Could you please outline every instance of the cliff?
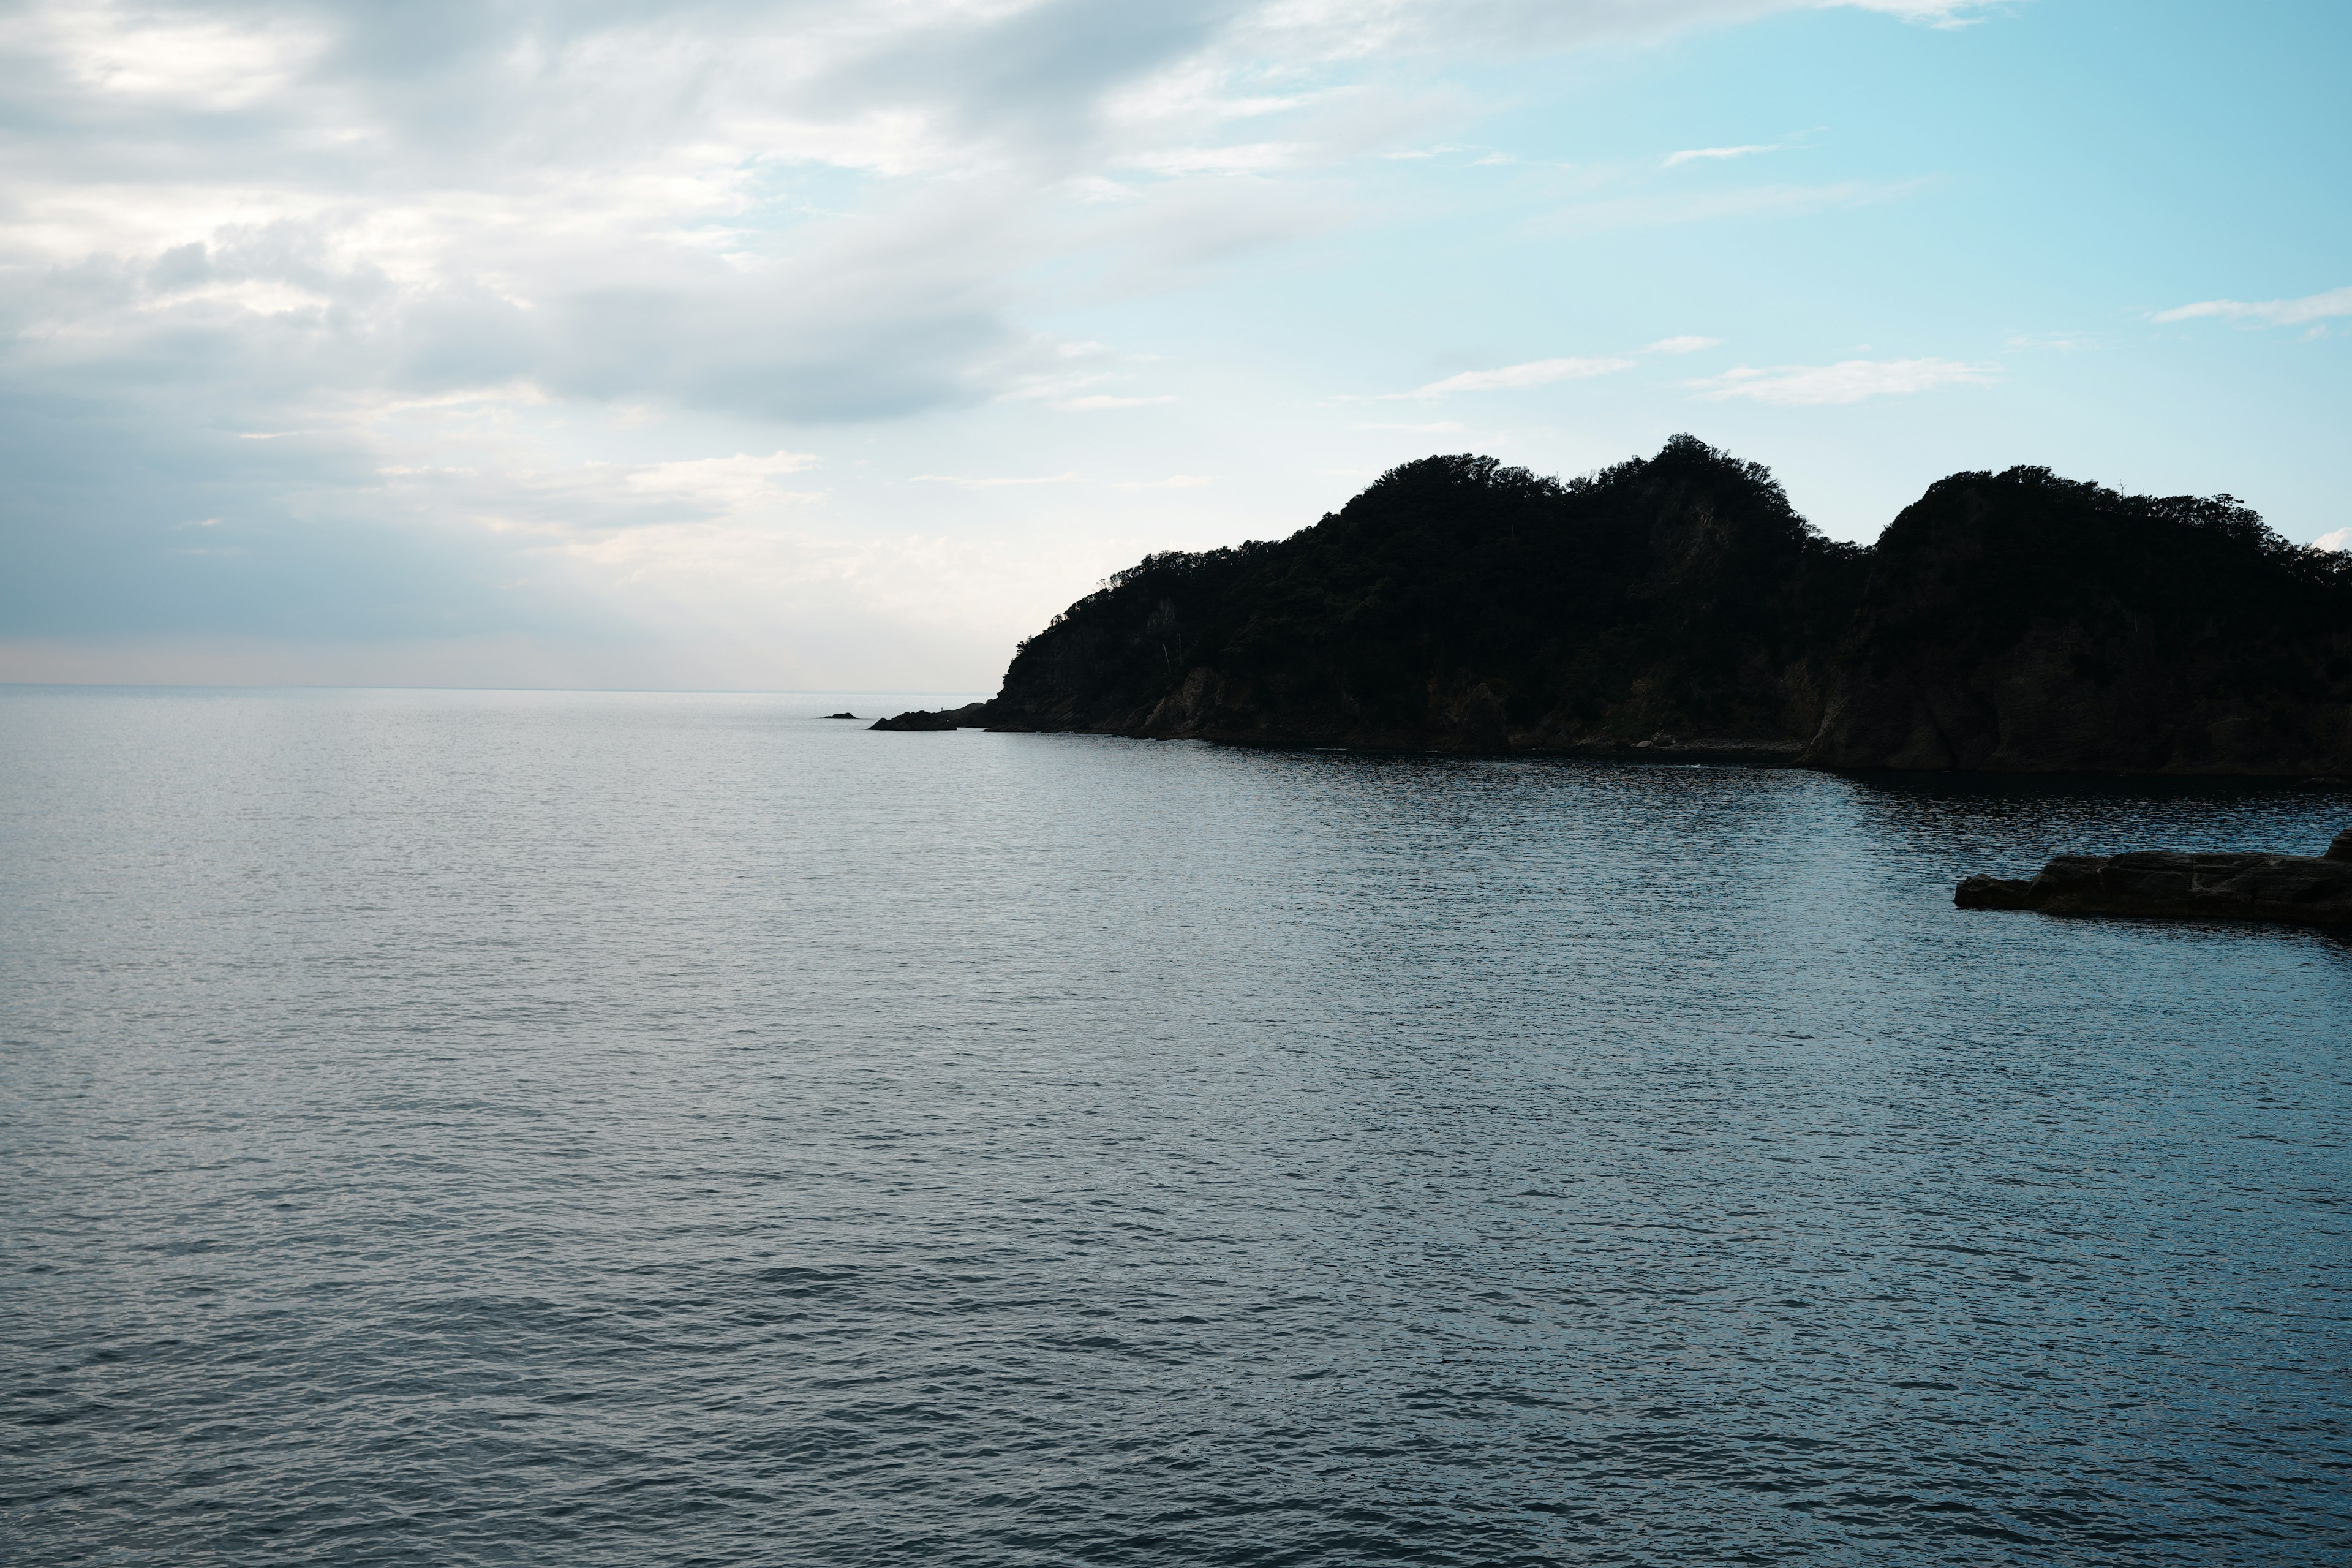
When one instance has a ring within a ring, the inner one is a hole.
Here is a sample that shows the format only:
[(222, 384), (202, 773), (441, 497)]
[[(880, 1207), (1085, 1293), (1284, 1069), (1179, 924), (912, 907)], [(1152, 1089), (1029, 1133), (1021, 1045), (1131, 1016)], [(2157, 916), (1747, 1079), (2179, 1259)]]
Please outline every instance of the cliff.
[(2294, 774), (2352, 772), (2352, 573), (2345, 558), (2290, 547), (2234, 500), (2128, 497), (2032, 468), (1951, 477), (1932, 488), (1867, 549), (1828, 542), (1796, 514), (1769, 472), (1680, 436), (1657, 454), (1565, 483), (1472, 456), (1431, 458), (1393, 469), (1341, 510), (1285, 541), (1150, 556), (1071, 606), (1017, 651), (997, 698), (952, 713), (900, 715), (877, 728), (1078, 731), (1258, 743), (1753, 759), (1837, 767)]

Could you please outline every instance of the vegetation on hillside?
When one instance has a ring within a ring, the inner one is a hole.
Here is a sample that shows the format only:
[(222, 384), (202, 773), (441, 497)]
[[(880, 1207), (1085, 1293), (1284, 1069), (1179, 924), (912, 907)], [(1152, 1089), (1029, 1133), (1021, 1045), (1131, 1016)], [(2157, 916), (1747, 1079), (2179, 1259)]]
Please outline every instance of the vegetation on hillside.
[(1679, 435), (1655, 454), (1565, 482), (1476, 455), (1436, 456), (1392, 468), (1338, 511), (1283, 541), (1150, 555), (1072, 605), (1018, 649), (995, 700), (935, 721), (1317, 743), (1600, 751), (1645, 744), (1762, 748), (1846, 765), (2074, 766), (2273, 772), (2352, 764), (2352, 558), (2289, 545), (2233, 498), (2136, 498), (2028, 467), (1939, 480), (1869, 548), (1830, 542), (1800, 517), (1768, 470)]

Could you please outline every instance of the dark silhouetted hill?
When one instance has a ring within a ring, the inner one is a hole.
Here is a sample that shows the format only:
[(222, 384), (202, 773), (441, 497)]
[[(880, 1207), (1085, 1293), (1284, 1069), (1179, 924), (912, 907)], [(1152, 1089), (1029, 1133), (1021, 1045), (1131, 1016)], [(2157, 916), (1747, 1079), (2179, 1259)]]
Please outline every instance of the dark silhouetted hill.
[(1837, 663), (1839, 697), (1806, 757), (1824, 766), (2140, 773), (2295, 774), (2352, 773), (2352, 558), (2289, 545), (2232, 498), (2135, 498), (2024, 467), (2000, 474), (1964, 473), (1940, 481), (1898, 516), (1872, 549), (1868, 578)]
[(2344, 558), (2287, 545), (2235, 500), (2127, 497), (2030, 468), (1940, 480), (1869, 549), (1827, 542), (1797, 515), (1768, 471), (1679, 436), (1656, 455), (1564, 483), (1476, 456), (1434, 457), (1394, 468), (1341, 510), (1285, 541), (1150, 556), (1069, 608), (1018, 650), (997, 698), (952, 713), (904, 715), (877, 728), (1076, 731), (1260, 743), (1778, 760), (1835, 767), (2303, 774), (2352, 772), (2352, 573)]

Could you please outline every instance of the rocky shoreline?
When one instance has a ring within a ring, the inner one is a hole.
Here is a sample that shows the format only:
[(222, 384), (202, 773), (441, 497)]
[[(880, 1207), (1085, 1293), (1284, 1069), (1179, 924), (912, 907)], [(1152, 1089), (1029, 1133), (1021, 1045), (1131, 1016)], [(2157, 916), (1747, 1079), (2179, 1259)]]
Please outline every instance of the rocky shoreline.
[(2109, 857), (2058, 856), (2031, 880), (1978, 875), (1960, 881), (1953, 899), (1957, 908), (1975, 910), (2029, 910), (2047, 913), (2178, 919), (2217, 919), (2352, 928), (2352, 830), (2346, 830), (2318, 858), (2257, 853), (2137, 851)]
[(991, 728), (989, 701), (976, 701), (960, 709), (940, 710), (913, 710), (878, 720), (867, 728), (874, 731), (911, 732), (952, 731), (961, 728)]

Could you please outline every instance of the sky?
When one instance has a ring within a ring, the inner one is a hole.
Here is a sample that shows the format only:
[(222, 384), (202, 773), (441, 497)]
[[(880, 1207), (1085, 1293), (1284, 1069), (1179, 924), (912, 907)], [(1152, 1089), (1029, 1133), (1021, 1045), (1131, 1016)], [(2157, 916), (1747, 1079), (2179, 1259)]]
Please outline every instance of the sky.
[(1655, 448), (1682, 430), (1770, 468), (1825, 533), (1866, 542), (1938, 477), (2031, 462), (2132, 491), (2238, 495), (2291, 540), (2352, 548), (2351, 5), (2328, 0), (811, 0), (137, 4), (0, 4), (0, 680), (937, 691), (992, 690), (1017, 640), (1140, 555), (1290, 534), (1402, 460), (1473, 450), (1567, 477)]

